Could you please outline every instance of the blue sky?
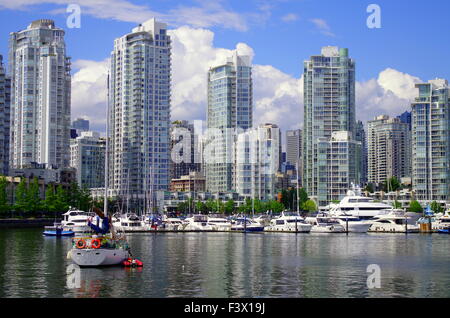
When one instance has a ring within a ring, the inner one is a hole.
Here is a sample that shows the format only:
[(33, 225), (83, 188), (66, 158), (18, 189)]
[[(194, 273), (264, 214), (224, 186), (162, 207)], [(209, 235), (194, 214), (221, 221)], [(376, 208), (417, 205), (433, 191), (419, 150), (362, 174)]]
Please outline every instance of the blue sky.
[[(152, 1), (134, 0), (49, 0), (45, 1), (29, 0), (0, 0), (0, 53), (7, 57), (9, 32), (24, 29), (33, 19), (50, 18), (55, 20), (57, 25), (66, 29), (66, 40), (69, 54), (74, 61), (82, 60), (100, 62), (109, 56), (115, 38), (128, 33), (141, 17), (150, 17), (154, 14), (161, 20), (167, 19), (170, 28), (177, 29), (184, 25), (196, 30), (210, 30), (214, 35), (213, 48), (235, 49), (237, 43), (244, 43), (254, 51), (254, 65), (271, 66), (273, 70), (258, 68), (255, 76), (268, 79), (275, 70), (281, 72), (274, 80), (297, 85), (292, 80), (300, 78), (303, 68), (302, 62), (311, 55), (320, 53), (320, 47), (327, 45), (335, 45), (349, 48), (350, 54), (357, 62), (357, 79), (361, 84), (360, 97), (373, 92), (369, 99), (359, 99), (360, 103), (374, 103), (374, 96), (378, 98), (383, 94), (384, 101), (381, 110), (389, 109), (384, 103), (399, 103), (406, 110), (412, 87), (406, 92), (396, 76), (408, 74), (401, 77), (405, 84), (438, 77), (450, 79), (450, 43), (448, 34), (450, 29), (450, 0), (413, 1), (409, 0), (344, 0), (226, 0), (216, 1), (156, 0)], [(67, 29), (65, 9), (68, 3), (81, 3), (81, 29)], [(381, 6), (381, 29), (369, 29), (366, 25), (367, 14), (366, 9), (371, 2)], [(282, 103), (292, 103), (300, 95), (280, 100), (272, 99), (273, 107), (282, 107)], [(264, 112), (263, 100), (265, 96), (256, 96), (260, 113)], [(75, 101), (76, 114), (81, 115), (84, 106)], [(302, 125), (300, 119), (295, 122), (285, 122), (288, 128)], [(83, 67), (75, 63), (73, 74)], [(371, 80), (377, 79), (379, 87), (373, 87)], [(397, 99), (393, 100), (389, 93), (390, 89)], [(300, 100), (298, 104), (291, 107), (302, 108)], [(397, 72), (382, 72), (390, 68)], [(196, 107), (204, 107), (204, 102), (199, 103)], [(395, 106), (395, 113), (403, 110)]]

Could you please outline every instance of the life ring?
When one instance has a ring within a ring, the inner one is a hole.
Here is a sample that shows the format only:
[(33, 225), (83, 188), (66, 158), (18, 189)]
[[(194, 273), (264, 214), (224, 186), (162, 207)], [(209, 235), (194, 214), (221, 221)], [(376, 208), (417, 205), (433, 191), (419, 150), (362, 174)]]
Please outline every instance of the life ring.
[(86, 246), (86, 241), (83, 239), (79, 239), (76, 243), (76, 247), (79, 249), (84, 249)]
[(101, 241), (98, 239), (93, 239), (91, 242), (91, 247), (95, 249), (97, 249), (101, 247)]

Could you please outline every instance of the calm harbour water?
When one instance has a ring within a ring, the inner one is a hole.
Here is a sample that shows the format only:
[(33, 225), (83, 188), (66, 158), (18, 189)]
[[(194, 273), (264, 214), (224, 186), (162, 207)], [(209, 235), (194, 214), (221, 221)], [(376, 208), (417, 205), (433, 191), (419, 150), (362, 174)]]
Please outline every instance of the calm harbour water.
[[(293, 234), (267, 233), (261, 234), (221, 233), (169, 233), (128, 235), (133, 254), (144, 262), (143, 269), (127, 269), (119, 267), (98, 269), (81, 269), (81, 288), (69, 289), (66, 285), (67, 278), (66, 269), (71, 262), (65, 258), (71, 243), (70, 238), (57, 239), (43, 237), (41, 229), (0, 229), (0, 297), (235, 297), (450, 297), (450, 239), (449, 235), (391, 234)], [(369, 264), (378, 264), (381, 269), (381, 289), (369, 289), (366, 282), (369, 275), (366, 270)]]

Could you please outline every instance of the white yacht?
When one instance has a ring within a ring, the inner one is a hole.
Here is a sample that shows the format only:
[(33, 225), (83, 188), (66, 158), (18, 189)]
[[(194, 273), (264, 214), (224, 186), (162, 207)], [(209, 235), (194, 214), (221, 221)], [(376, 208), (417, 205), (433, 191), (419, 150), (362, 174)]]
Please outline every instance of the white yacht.
[(265, 214), (252, 218), (253, 221), (260, 224), (264, 226), (269, 226), (271, 222), (271, 216), (266, 214)]
[(232, 225), (230, 221), (224, 218), (222, 218), (208, 217), (208, 224), (212, 226), (214, 231), (218, 231), (222, 232), (227, 231), (231, 231), (231, 227)]
[(114, 228), (118, 231), (125, 232), (142, 232), (149, 229), (145, 226), (144, 221), (142, 221), (137, 215), (133, 213), (129, 213), (119, 216), (115, 216), (113, 223)]
[(233, 220), (232, 219), (231, 225), (232, 223), (231, 230), (233, 231), (254, 232), (260, 232), (264, 231), (265, 227), (261, 224), (254, 221), (251, 218), (241, 217)]
[(327, 214), (338, 220), (338, 221), (346, 230), (346, 231), (354, 233), (367, 233), (372, 224), (371, 220), (362, 219), (356, 216), (353, 216), (342, 213), (338, 213), (340, 214)]
[(395, 233), (414, 233), (419, 232), (419, 228), (417, 225), (409, 224), (408, 220), (408, 216), (402, 211), (394, 211), (387, 214), (382, 214), (377, 216), (373, 219), (371, 227), (369, 228), (369, 232), (381, 232), (386, 233), (384, 232)]
[(182, 220), (177, 218), (171, 218), (164, 216), (162, 222), (161, 226), (162, 230), (167, 231), (183, 231), (185, 225), (184, 225)]
[(75, 209), (71, 209), (62, 215), (63, 217), (61, 223), (63, 227), (76, 233), (90, 233), (91, 229), (88, 225), (88, 221), (95, 217), (95, 213), (91, 212), (86, 212), (79, 210)]
[(378, 215), (383, 214), (389, 213), (390, 210), (394, 210), (392, 206), (388, 204), (380, 202), (377, 202), (373, 199), (368, 197), (362, 196), (360, 188), (353, 186), (353, 189), (347, 191), (347, 195), (337, 204), (330, 206), (329, 214), (333, 216), (340, 216), (340, 215), (356, 217), (361, 220), (369, 220), (373, 218)]
[(214, 230), (212, 225), (208, 223), (208, 218), (206, 215), (196, 214), (198, 215), (193, 215), (192, 217), (185, 219), (185, 225), (184, 230), (187, 231), (212, 231)]
[(272, 232), (295, 232), (308, 233), (312, 230), (312, 225), (305, 222), (303, 218), (295, 212), (282, 212), (282, 214), (277, 218), (271, 220), (269, 225), (266, 229), (266, 231)]
[(307, 217), (305, 220), (307, 224), (308, 222), (311, 226), (312, 224), (311, 233), (339, 233), (346, 232), (346, 230), (340, 223), (338, 219), (330, 217), (324, 216), (318, 216), (314, 217)]
[(432, 223), (432, 226), (433, 230), (443, 230), (450, 229), (450, 211), (446, 211), (445, 214), (436, 215), (435, 220), (436, 221)]

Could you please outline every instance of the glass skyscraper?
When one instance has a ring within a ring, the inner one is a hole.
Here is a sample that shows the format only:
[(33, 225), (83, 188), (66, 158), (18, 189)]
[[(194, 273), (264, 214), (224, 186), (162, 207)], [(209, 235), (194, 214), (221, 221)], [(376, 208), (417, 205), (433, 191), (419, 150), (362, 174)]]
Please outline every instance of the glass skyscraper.
[(210, 192), (224, 192), (231, 191), (233, 187), (233, 175), (234, 157), (233, 150), (237, 129), (246, 130), (252, 127), (253, 119), (253, 96), (251, 60), (249, 56), (239, 56), (236, 51), (233, 56), (225, 64), (211, 68), (208, 74), (208, 92), (207, 125), (208, 130), (205, 143), (204, 160), (206, 179), (206, 189)]
[[(333, 133), (339, 131), (345, 131), (349, 132), (348, 136), (351, 141), (355, 139), (355, 62), (348, 55), (348, 49), (329, 46), (322, 48), (321, 55), (312, 56), (304, 64), (304, 118), (303, 141), (303, 185), (310, 196), (318, 201), (319, 205), (329, 204), (325, 202), (329, 197), (328, 192), (332, 190), (326, 187), (328, 177), (323, 171), (319, 171), (318, 158), (318, 146), (319, 140), (323, 144), (324, 140), (331, 139)], [(351, 182), (359, 183), (360, 180), (349, 180), (344, 177), (339, 182), (340, 187), (349, 187)], [(347, 171), (353, 171), (355, 167), (348, 167)], [(343, 191), (334, 191), (334, 193), (340, 193)]]
[(143, 207), (143, 203), (147, 202), (149, 194), (155, 191), (167, 191), (169, 186), (170, 134), (171, 76), (171, 40), (167, 32), (167, 25), (152, 19), (135, 28), (129, 33), (115, 40), (111, 60), (109, 82), (109, 178), (108, 185), (114, 195), (122, 197), (126, 196), (137, 205)]
[(11, 125), (10, 162), (12, 168), (21, 168), (33, 162), (55, 166), (60, 168), (69, 166), (70, 154), (69, 148), (70, 130), (71, 93), (70, 58), (66, 56), (66, 45), (64, 39), (65, 31), (55, 26), (54, 21), (45, 19), (32, 22), (26, 30), (10, 33), (9, 70), (11, 78)]
[(432, 80), (427, 83), (416, 84), (419, 95), (412, 104), (412, 177), (413, 189), (417, 200), (430, 201), (444, 201), (450, 199), (450, 89), (447, 80), (440, 79)]

